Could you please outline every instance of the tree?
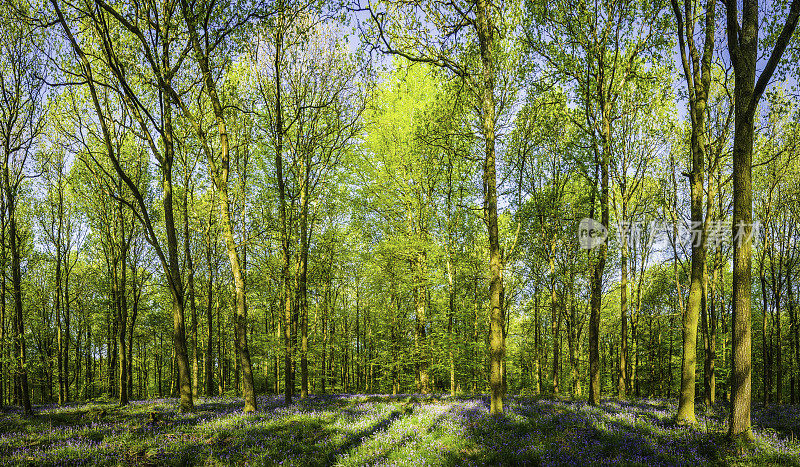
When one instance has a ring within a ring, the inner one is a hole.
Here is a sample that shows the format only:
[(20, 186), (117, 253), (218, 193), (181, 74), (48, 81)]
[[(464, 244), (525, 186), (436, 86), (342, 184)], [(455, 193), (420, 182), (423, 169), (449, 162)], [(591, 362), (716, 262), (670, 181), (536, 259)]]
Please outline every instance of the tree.
[[(526, 29), (526, 41), (533, 54), (542, 58), (544, 71), (553, 72), (557, 81), (571, 86), (571, 92), (579, 98), (579, 107), (584, 111), (580, 119), (574, 120), (588, 138), (590, 158), (594, 160), (594, 176), (587, 173), (586, 177), (593, 178), (591, 218), (599, 207), (601, 225), (609, 227), (609, 177), (614, 145), (613, 123), (619, 118), (618, 98), (630, 83), (642, 80), (652, 71), (647, 69), (648, 59), (653, 63), (665, 50), (664, 34), (665, 24), (662, 5), (658, 3), (643, 4), (621, 0), (599, 4), (578, 3), (577, 9), (572, 2), (557, 2), (554, 6), (531, 2), (527, 4), (531, 17)], [(589, 331), (589, 401), (594, 405), (600, 404), (600, 312), (602, 303), (604, 271), (608, 255), (608, 241), (603, 241), (593, 252), (593, 270), (590, 282), (591, 289)]]
[(387, 76), (385, 84), (377, 91), (375, 110), (367, 115), (370, 131), (366, 143), (367, 152), (362, 163), (364, 175), (362, 183), (381, 188), (369, 191), (369, 204), (383, 216), (394, 239), (393, 261), (407, 265), (413, 298), (414, 332), (414, 359), (416, 391), (428, 394), (432, 389), (431, 305), (430, 274), (431, 262), (436, 253), (432, 237), (437, 215), (437, 195), (443, 182), (445, 164), (444, 155), (438, 146), (429, 143), (441, 137), (436, 129), (423, 126), (427, 116), (437, 107), (449, 107), (448, 97), (435, 83), (437, 70), (423, 64), (401, 65), (401, 59), (395, 62), (396, 71)]
[[(633, 301), (635, 289), (637, 294), (642, 291), (636, 287), (636, 261), (644, 268), (652, 245), (652, 232), (645, 232), (653, 225), (645, 222), (653, 218), (651, 209), (653, 186), (652, 173), (653, 165), (669, 148), (669, 134), (673, 125), (668, 114), (672, 111), (670, 90), (666, 85), (669, 81), (669, 69), (653, 69), (653, 76), (660, 76), (658, 85), (644, 80), (631, 83), (623, 90), (618, 99), (619, 115), (616, 121), (616, 133), (611, 164), (611, 178), (615, 186), (611, 190), (611, 205), (616, 222), (620, 257), (620, 321), (619, 350), (617, 364), (617, 394), (620, 399), (624, 399), (631, 389), (631, 380), (635, 369), (630, 367), (628, 333), (629, 316), (638, 304)], [(645, 121), (655, 122), (651, 127)], [(641, 257), (636, 257), (637, 250)]]
[(18, 399), (26, 415), (32, 413), (26, 361), (25, 318), (23, 312), (22, 271), (22, 237), (19, 224), (19, 203), (23, 196), (21, 188), (29, 175), (29, 165), (44, 127), (45, 95), (43, 78), (44, 66), (37, 52), (41, 47), (41, 35), (26, 18), (27, 8), (24, 3), (13, 1), (0, 6), (0, 48), (2, 52), (0, 56), (0, 144), (2, 148), (2, 192), (4, 213), (7, 217), (8, 226), (7, 239), (11, 253), (11, 272), (14, 313), (14, 348), (16, 364), (14, 377), (18, 394)]
[[(186, 346), (184, 313), (185, 305), (184, 288), (179, 268), (177, 232), (174, 219), (172, 171), (175, 150), (174, 127), (172, 110), (175, 103), (168, 94), (159, 93), (153, 103), (141, 98), (131, 80), (130, 71), (112, 36), (117, 30), (112, 33), (107, 27), (109, 16), (121, 22), (134, 36), (134, 43), (143, 49), (151, 72), (159, 84), (167, 82), (177, 73), (182, 59), (177, 60), (177, 65), (171, 64), (171, 41), (162, 36), (167, 42), (156, 49), (162, 54), (156, 59), (150, 45), (141, 34), (135, 34), (137, 28), (102, 1), (89, 6), (91, 25), (99, 38), (102, 60), (91, 60), (76, 37), (57, 0), (51, 0), (57, 19), (71, 48), (78, 59), (78, 75), (88, 87), (99, 125), (106, 154), (113, 167), (113, 173), (133, 196), (133, 202), (125, 203), (135, 214), (144, 229), (147, 240), (154, 248), (165, 273), (173, 301), (173, 339), (178, 367), (182, 411), (193, 411), (194, 405), (191, 389), (191, 377)], [(104, 106), (104, 96), (97, 89), (101, 87), (113, 89), (140, 129), (147, 146), (159, 163), (161, 174), (162, 201), (167, 248), (166, 253), (153, 225), (153, 216), (142, 192), (123, 166), (120, 155), (114, 145), (114, 135), (110, 128), (114, 120)], [(167, 21), (158, 28), (170, 32), (175, 25), (171, 20), (175, 5), (165, 4), (162, 17)], [(157, 113), (150, 110), (146, 104), (156, 105), (164, 109)], [(154, 139), (151, 129), (159, 136), (159, 140)], [(102, 73), (95, 73), (94, 68), (100, 68)], [(104, 176), (111, 176), (111, 172), (105, 171)]]
[(752, 440), (750, 414), (751, 392), (751, 304), (752, 214), (752, 164), (754, 117), (758, 104), (794, 33), (800, 14), (800, 0), (792, 0), (784, 23), (769, 56), (768, 61), (756, 79), (759, 35), (759, 0), (743, 0), (740, 22), (737, 2), (731, 1), (726, 2), (726, 28), (728, 49), (735, 74), (733, 165), (733, 272), (732, 287), (733, 297), (731, 379), (731, 407), (728, 436), (734, 439)]
[[(405, 3), (388, 1), (382, 4), (385, 11), (379, 11), (372, 7), (368, 9), (375, 30), (371, 35), (372, 42), (384, 53), (401, 56), (411, 61), (426, 63), (442, 68), (467, 84), (477, 105), (480, 134), (484, 143), (482, 160), (483, 186), (483, 219), (487, 228), (489, 249), (489, 345), (490, 367), (489, 382), (491, 394), (490, 411), (495, 416), (502, 415), (504, 398), (502, 368), (505, 356), (504, 309), (502, 301), (503, 291), (503, 259), (499, 235), (496, 160), (496, 147), (498, 110), (496, 88), (498, 55), (502, 58), (503, 42), (510, 27), (506, 18), (498, 14), (502, 6), (485, 0), (477, 0), (464, 9), (459, 5), (420, 1)], [(432, 37), (428, 32), (428, 24), (435, 24), (440, 35)], [(474, 59), (470, 60), (470, 51)]]
[[(711, 79), (711, 64), (714, 47), (716, 23), (716, 4), (713, 0), (706, 3), (704, 15), (700, 16), (695, 12), (695, 5), (689, 0), (684, 1), (683, 14), (677, 0), (672, 0), (672, 7), (676, 18), (682, 67), (689, 94), (689, 113), (692, 126), (690, 150), (692, 165), (691, 173), (687, 174), (691, 188), (691, 224), (694, 235), (700, 234), (692, 245), (691, 281), (687, 309), (683, 317), (683, 345), (680, 399), (676, 419), (678, 423), (697, 424), (694, 412), (697, 327), (701, 306), (704, 302), (706, 265), (706, 230), (703, 212), (704, 166), (708, 149), (706, 139), (706, 122), (707, 103)], [(704, 19), (704, 42), (701, 56), (694, 39), (695, 18)], [(691, 62), (687, 56), (687, 47)]]
[[(54, 269), (56, 294), (55, 307), (57, 334), (57, 366), (59, 390), (59, 405), (71, 400), (70, 354), (72, 330), (71, 326), (72, 318), (71, 307), (75, 299), (70, 291), (70, 279), (73, 274), (86, 233), (82, 226), (84, 218), (75, 202), (78, 195), (74, 189), (74, 177), (72, 171), (75, 165), (69, 163), (65, 149), (68, 145), (66, 136), (71, 125), (54, 116), (51, 108), (50, 128), (55, 134), (50, 136), (50, 148), (40, 159), (42, 178), (41, 189), (44, 193), (44, 202), (39, 205), (39, 213), (40, 228), (52, 250), (52, 255), (55, 259)], [(76, 354), (81, 349), (75, 348)]]
[[(307, 398), (309, 387), (308, 363), (309, 275), (309, 251), (313, 238), (316, 210), (320, 195), (343, 156), (350, 151), (355, 136), (361, 131), (360, 116), (366, 104), (367, 84), (357, 81), (369, 75), (355, 55), (345, 51), (337, 22), (327, 16), (316, 2), (280, 2), (277, 11), (259, 27), (258, 41), (253, 42), (248, 61), (255, 70), (250, 78), (254, 83), (250, 106), (257, 116), (256, 125), (265, 129), (274, 153), (279, 215), (284, 289), (282, 303), (290, 342), (285, 354), (293, 356), (292, 347), (300, 331), (300, 368), (301, 398)], [(294, 385), (291, 361), (286, 361), (288, 386)], [(294, 252), (290, 246), (293, 237), (298, 237), (300, 247)], [(292, 264), (295, 264), (294, 288), (291, 279)], [(296, 322), (300, 326), (289, 326), (289, 321)]]
[(247, 310), (243, 267), (234, 236), (231, 214), (229, 192), (230, 151), (227, 120), (212, 71), (212, 54), (219, 51), (220, 43), (216, 40), (229, 34), (238, 27), (243, 27), (251, 15), (235, 16), (232, 23), (220, 18), (220, 22), (212, 21), (214, 14), (221, 15), (235, 12), (224, 10), (225, 4), (217, 11), (210, 4), (198, 9), (202, 14), (191, 8), (186, 0), (181, 0), (181, 10), (188, 29), (190, 42), (202, 78), (203, 88), (210, 101), (216, 121), (219, 139), (220, 153), (218, 158), (212, 150), (202, 124), (170, 85), (168, 89), (172, 97), (180, 105), (184, 115), (190, 122), (205, 154), (213, 184), (218, 192), (221, 212), (222, 231), (234, 280), (236, 307), (236, 317), (235, 321), (236, 333), (235, 343), (238, 356), (241, 360), (242, 382), (245, 402), (244, 412), (256, 411), (255, 389), (247, 335)]

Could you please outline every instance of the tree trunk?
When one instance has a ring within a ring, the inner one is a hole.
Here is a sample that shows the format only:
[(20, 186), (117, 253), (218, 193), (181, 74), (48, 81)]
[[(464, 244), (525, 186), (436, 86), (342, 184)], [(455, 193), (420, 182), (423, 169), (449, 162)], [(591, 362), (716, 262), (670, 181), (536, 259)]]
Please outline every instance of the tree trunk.
[(111, 239), (112, 243), (118, 241), (118, 256), (114, 258), (112, 267), (113, 271), (115, 308), (117, 320), (119, 367), (118, 381), (119, 385), (119, 402), (121, 406), (127, 405), (129, 401), (128, 392), (128, 384), (127, 333), (127, 322), (128, 318), (127, 301), (127, 253), (129, 242), (126, 236), (123, 207), (120, 203), (117, 208), (119, 228), (118, 233), (120, 239)]
[(16, 362), (16, 372), (15, 376), (18, 382), (20, 393), (20, 401), (25, 414), (30, 416), (33, 412), (31, 403), (26, 361), (26, 346), (22, 297), (21, 252), (20, 240), (17, 230), (16, 207), (15, 203), (16, 199), (10, 184), (8, 161), (9, 156), (6, 152), (6, 161), (3, 174), (9, 222), (9, 243), (12, 259), (12, 289), (14, 304), (14, 317), (15, 324), (14, 347)]
[(133, 283), (132, 292), (132, 309), (130, 315), (130, 323), (128, 327), (127, 350), (128, 357), (127, 372), (127, 383), (129, 399), (132, 398), (133, 386), (133, 349), (135, 330), (135, 325), (137, 319), (143, 284), (137, 284), (136, 277), (136, 271), (135, 264), (131, 264), (130, 266), (132, 274)]
[(499, 236), (497, 205), (495, 153), (495, 99), (494, 95), (495, 77), (494, 48), (494, 24), (491, 18), (492, 11), (485, 0), (478, 0), (476, 9), (478, 36), (483, 74), (483, 97), (481, 105), (482, 131), (485, 143), (485, 155), (483, 176), (484, 186), (484, 214), (487, 225), (489, 241), (490, 275), (489, 304), (490, 314), (490, 376), (489, 381), (491, 390), (490, 411), (492, 415), (497, 416), (504, 414), (503, 402), (504, 398), (501, 367), (505, 357), (505, 340), (503, 330), (505, 320), (501, 296), (503, 288), (503, 261)]
[[(71, 401), (70, 390), (69, 351), (71, 315), (70, 310), (69, 278), (71, 267), (69, 266), (70, 256), (70, 252), (66, 251), (66, 268), (63, 281), (64, 283), (64, 301), (63, 305), (64, 315), (64, 332), (66, 337), (64, 342), (63, 357), (64, 361), (63, 366), (64, 380), (65, 378), (64, 396), (65, 402)], [(76, 394), (78, 391), (78, 374), (80, 370), (80, 330), (78, 340), (76, 347), (76, 371), (75, 378)]]
[(330, 294), (330, 285), (326, 280), (324, 292), (321, 315), (321, 329), (322, 339), (321, 359), (320, 366), (321, 370), (320, 383), (320, 391), (323, 395), (326, 393), (327, 373), (327, 360), (328, 322), (328, 305)]
[[(201, 142), (208, 161), (212, 180), (219, 194), (223, 237), (225, 242), (234, 281), (236, 308), (235, 324), (236, 332), (235, 347), (240, 361), (242, 376), (242, 387), (244, 399), (244, 412), (256, 411), (256, 403), (252, 367), (248, 345), (247, 332), (247, 311), (244, 276), (236, 243), (234, 238), (228, 189), (230, 148), (228, 138), (226, 119), (222, 104), (217, 93), (216, 85), (210, 69), (208, 51), (202, 49), (192, 13), (186, 0), (181, 0), (183, 15), (188, 28), (190, 41), (203, 77), (204, 89), (211, 102), (219, 137), (220, 158), (216, 160), (211, 151), (207, 139), (201, 137)], [(195, 119), (193, 123), (198, 136), (206, 134)]]
[(204, 361), (205, 367), (205, 395), (210, 396), (214, 395), (214, 388), (213, 365), (214, 361), (213, 342), (213, 292), (214, 270), (211, 245), (213, 240), (211, 234), (211, 228), (213, 217), (213, 209), (209, 209), (209, 213), (207, 230), (206, 261), (208, 268), (208, 279), (206, 296), (207, 300), (206, 316), (207, 326), (206, 353)]
[(186, 344), (184, 288), (182, 283), (178, 259), (178, 242), (176, 233), (174, 217), (172, 172), (174, 156), (174, 137), (170, 101), (166, 101), (164, 113), (164, 156), (162, 162), (162, 174), (163, 204), (165, 227), (167, 241), (168, 261), (169, 273), (171, 277), (171, 289), (173, 301), (173, 339), (178, 375), (178, 388), (180, 395), (180, 410), (184, 412), (194, 411), (194, 404), (192, 393), (191, 375)]
[[(705, 300), (703, 283), (705, 270), (705, 248), (706, 230), (704, 226), (703, 201), (704, 189), (703, 175), (706, 151), (705, 128), (706, 104), (710, 80), (710, 61), (714, 43), (714, 21), (715, 5), (713, 0), (706, 5), (705, 45), (701, 65), (694, 39), (694, 19), (693, 8), (690, 2), (685, 2), (685, 32), (681, 12), (676, 0), (672, 0), (672, 6), (678, 21), (678, 32), (682, 64), (690, 95), (689, 110), (692, 126), (690, 150), (691, 150), (692, 170), (689, 174), (691, 214), (692, 245), (690, 291), (686, 310), (683, 316), (682, 331), (683, 339), (681, 375), (681, 389), (676, 420), (679, 424), (697, 424), (694, 407), (697, 351), (697, 325)], [(684, 40), (688, 41), (693, 67), (690, 68)]]
[(454, 269), (453, 256), (452, 252), (448, 252), (447, 266), (448, 282), (448, 322), (447, 326), (448, 344), (448, 358), (450, 377), (450, 394), (453, 398), (456, 394), (456, 379), (455, 372), (454, 351), (455, 343), (454, 322), (455, 306)]
[(192, 352), (192, 393), (195, 398), (198, 396), (199, 372), (198, 337), (198, 325), (196, 305), (195, 284), (194, 276), (195, 272), (191, 249), (191, 239), (189, 227), (189, 190), (190, 177), (187, 174), (184, 190), (183, 202), (184, 206), (183, 213), (184, 255), (187, 272), (187, 290), (190, 312), (190, 322), (192, 338), (191, 342)]
[(743, 0), (742, 23), (740, 27), (737, 2), (728, 2), (726, 6), (726, 25), (729, 52), (735, 71), (733, 166), (733, 297), (731, 383), (731, 410), (729, 420), (729, 437), (752, 441), (750, 409), (751, 397), (751, 288), (752, 228), (752, 159), (754, 124), (754, 117), (759, 100), (795, 30), (800, 14), (800, 0), (792, 0), (787, 18), (766, 66), (756, 82), (756, 69), (759, 33), (758, 28), (759, 6), (757, 0)]
[[(732, 335), (731, 400), (732, 407), (729, 420), (729, 436), (734, 437), (742, 436), (748, 439), (752, 438), (750, 415), (751, 390), (751, 285), (752, 227), (752, 158), (754, 124), (753, 113), (748, 110), (752, 97), (755, 75), (755, 56), (757, 37), (748, 29), (741, 48), (753, 51), (740, 59), (747, 62), (736, 68), (735, 83), (735, 129), (733, 151), (733, 189), (734, 193), (733, 222), (733, 302)], [(757, 8), (754, 3), (746, 1), (745, 14), (753, 15), (753, 22), (757, 13)], [(738, 33), (729, 31), (729, 35)]]
[[(775, 339), (774, 363), (775, 369), (775, 402), (780, 405), (783, 401), (783, 393), (782, 389), (783, 383), (782, 348), (781, 315), (781, 299), (783, 292), (782, 288), (783, 278), (783, 263), (786, 255), (785, 242), (785, 236), (778, 239), (778, 249), (777, 272), (776, 269), (776, 262), (774, 257), (770, 260), (771, 272), (771, 277), (772, 295), (774, 303), (773, 308), (774, 311), (772, 321)], [(779, 224), (784, 226), (787, 224), (778, 220)], [(781, 199), (781, 193), (779, 190), (777, 198)]]
[(297, 296), (300, 309), (301, 347), (300, 351), (301, 393), (301, 399), (306, 399), (308, 395), (308, 309), (307, 286), (308, 253), (310, 237), (308, 225), (308, 212), (309, 206), (308, 189), (310, 170), (310, 165), (307, 154), (303, 156), (304, 176), (300, 192), (300, 252), (298, 278), (298, 287)]
[(59, 226), (56, 243), (56, 263), (55, 280), (56, 286), (55, 309), (57, 332), (57, 366), (59, 390), (58, 399), (58, 404), (63, 405), (65, 401), (64, 386), (64, 377), (63, 370), (64, 366), (63, 351), (65, 339), (63, 335), (63, 331), (61, 321), (61, 298), (62, 294), (61, 285), (61, 249), (60, 245), (61, 233), (61, 229)]
[[(5, 198), (5, 192), (0, 197), (0, 271), (5, 271), (7, 266), (6, 255), (6, 224), (5, 211), (6, 207)], [(5, 343), (7, 338), (6, 324), (7, 320), (6, 295), (7, 290), (6, 277), (6, 273), (0, 274), (0, 342)], [(8, 365), (4, 363), (0, 365), (0, 405), (6, 405), (6, 397), (14, 390), (8, 391), (6, 387), (6, 381), (8, 380), (9, 386), (13, 386), (13, 370), (7, 374)], [(0, 353), (0, 359), (6, 362), (10, 362), (14, 358), (13, 354), (5, 353), (10, 350), (4, 345)]]
[(559, 371), (558, 373), (560, 350), (559, 344), (560, 322), (560, 313), (558, 309), (558, 304), (556, 290), (556, 283), (554, 265), (554, 259), (555, 253), (554, 248), (554, 244), (551, 245), (550, 266), (550, 272), (551, 276), (550, 283), (550, 297), (551, 319), (551, 326), (552, 348), (553, 353), (551, 377), (553, 387), (552, 391), (556, 397), (559, 393)]
[(416, 358), (418, 385), (418, 391), (423, 394), (428, 394), (431, 390), (430, 386), (429, 371), (429, 358), (426, 325), (427, 327), (427, 293), (425, 265), (426, 258), (424, 253), (418, 253), (416, 259), (413, 264), (416, 277), (415, 282), (417, 285), (414, 291), (414, 297), (416, 314), (415, 327)]
[[(592, 272), (591, 285), (589, 335), (589, 404), (597, 406), (600, 402), (600, 355), (599, 348), (600, 314), (602, 298), (602, 287), (603, 275), (607, 254), (607, 240), (604, 240), (599, 248), (597, 259)], [(600, 104), (602, 116), (602, 153), (600, 161), (601, 169), (601, 189), (600, 193), (601, 213), (601, 222), (603, 226), (608, 226), (609, 218), (609, 207), (608, 203), (609, 189), (609, 168), (611, 144), (611, 124), (604, 91), (600, 95)], [(604, 67), (602, 63), (597, 68), (601, 71), (597, 82), (602, 83)]]
[(767, 336), (769, 308), (769, 301), (764, 270), (764, 263), (766, 259), (764, 254), (761, 259), (759, 267), (759, 281), (761, 286), (762, 296), (762, 318), (761, 323), (762, 345), (762, 404), (767, 405), (771, 402), (770, 398), (771, 382), (771, 351)]
[(798, 399), (797, 395), (799, 383), (797, 379), (797, 375), (800, 370), (800, 328), (800, 320), (798, 320), (798, 313), (794, 299), (791, 270), (787, 270), (787, 276), (789, 281), (787, 289), (790, 315), (792, 322), (792, 339), (794, 351), (794, 368), (791, 373), (792, 389), (792, 404), (797, 403)]
[(568, 342), (570, 367), (571, 369), (572, 391), (572, 397), (575, 399), (581, 396), (580, 379), (578, 365), (578, 353), (579, 339), (576, 331), (577, 321), (577, 306), (573, 298), (571, 306), (570, 318), (568, 322), (568, 333), (569, 337)]
[(541, 379), (542, 379), (540, 362), (541, 354), (540, 350), (541, 348), (541, 342), (539, 316), (539, 308), (538, 287), (534, 292), (534, 360), (534, 376), (535, 380), (534, 389), (535, 394), (539, 395), (541, 392)]
[(282, 248), (282, 267), (281, 271), (282, 291), (284, 347), (284, 397), (287, 405), (292, 403), (293, 392), (291, 327), (292, 313), (290, 271), (289, 230), (286, 203), (286, 192), (283, 171), (283, 121), (281, 97), (282, 93), (281, 72), (281, 64), (283, 40), (282, 32), (276, 32), (274, 65), (275, 83), (275, 161), (279, 200), (280, 226), (280, 232)]
[[(620, 344), (618, 364), (618, 379), (617, 386), (618, 398), (622, 400), (626, 398), (628, 345), (627, 346), (628, 330), (627, 317), (628, 313), (628, 253), (627, 235), (623, 235), (621, 249), (621, 266), (620, 289)], [(626, 202), (623, 198), (622, 214), (623, 222), (626, 222)]]

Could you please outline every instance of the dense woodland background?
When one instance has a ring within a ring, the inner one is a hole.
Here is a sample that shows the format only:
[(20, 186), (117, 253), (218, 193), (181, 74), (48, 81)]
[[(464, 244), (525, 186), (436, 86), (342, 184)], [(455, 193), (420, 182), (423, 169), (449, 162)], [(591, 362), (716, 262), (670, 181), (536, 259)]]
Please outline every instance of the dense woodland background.
[[(243, 395), (246, 411), (255, 408), (255, 394), (283, 393), (287, 399), (325, 393), (492, 393), (492, 413), (501, 413), (504, 393), (605, 397), (681, 397), (678, 419), (693, 422), (695, 396), (710, 404), (734, 397), (734, 407), (750, 407), (750, 369), (753, 399), (767, 403), (798, 403), (800, 397), (799, 258), (800, 176), (797, 21), (800, 2), (650, 2), (630, 1), (380, 2), (342, 5), (320, 1), (199, 1), (12, 0), (0, 7), (0, 140), (3, 149), (0, 271), (0, 404), (25, 406), (111, 396), (120, 400), (176, 396), (187, 411), (198, 395)], [(588, 251), (579, 245), (578, 223), (589, 216), (609, 226), (608, 242)]]

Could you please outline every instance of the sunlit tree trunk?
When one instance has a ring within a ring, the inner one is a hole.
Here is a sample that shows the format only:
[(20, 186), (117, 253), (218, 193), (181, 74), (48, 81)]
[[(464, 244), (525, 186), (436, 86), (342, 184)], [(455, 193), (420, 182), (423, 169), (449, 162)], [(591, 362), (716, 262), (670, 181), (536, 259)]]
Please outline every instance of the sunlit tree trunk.
[(504, 413), (503, 403), (504, 399), (501, 363), (505, 360), (505, 340), (503, 330), (505, 321), (501, 299), (503, 287), (503, 261), (500, 245), (497, 208), (497, 189), (495, 159), (495, 139), (496, 135), (495, 122), (495, 99), (494, 24), (490, 7), (486, 0), (477, 0), (476, 7), (477, 27), (483, 78), (483, 95), (481, 104), (482, 130), (485, 146), (485, 155), (483, 171), (484, 191), (484, 214), (488, 230), (490, 271), (489, 291), (490, 339), (490, 413), (496, 416)]
[(552, 362), (551, 377), (553, 388), (552, 390), (554, 395), (558, 395), (560, 390), (559, 383), (559, 374), (558, 370), (559, 366), (560, 348), (559, 344), (560, 322), (560, 314), (556, 291), (556, 275), (554, 267), (555, 243), (552, 243), (550, 249), (550, 292), (551, 324), (552, 350), (553, 354)]
[[(628, 377), (627, 372), (628, 348), (628, 324), (627, 320), (628, 310), (628, 277), (629, 255), (628, 240), (627, 235), (622, 235), (620, 250), (621, 255), (620, 286), (620, 344), (617, 373), (618, 372), (617, 390), (619, 399), (625, 399), (626, 395), (627, 381)], [(626, 210), (627, 206), (626, 194), (622, 192), (622, 221), (627, 223), (627, 214)]]
[[(704, 281), (706, 254), (705, 246), (706, 234), (703, 209), (705, 159), (707, 151), (705, 120), (706, 120), (706, 105), (710, 82), (710, 67), (714, 44), (715, 20), (715, 2), (709, 1), (706, 6), (705, 17), (705, 41), (701, 58), (694, 41), (694, 23), (695, 13), (693, 4), (687, 0), (682, 14), (677, 0), (672, 0), (673, 11), (677, 19), (681, 59), (685, 78), (689, 91), (689, 111), (692, 127), (690, 148), (692, 164), (690, 173), (686, 174), (689, 178), (690, 188), (692, 243), (691, 278), (687, 308), (683, 316), (683, 342), (681, 380), (681, 389), (676, 420), (682, 424), (697, 424), (694, 407), (697, 351), (697, 327), (702, 308), (705, 303), (705, 294)], [(691, 68), (687, 52), (687, 44), (691, 61)]]
[(448, 355), (450, 391), (451, 398), (456, 395), (456, 380), (454, 354), (455, 341), (456, 337), (454, 331), (455, 299), (454, 276), (454, 265), (452, 252), (448, 252), (447, 267), (448, 289), (448, 322), (447, 326), (448, 346)]
[(187, 171), (183, 196), (183, 202), (184, 206), (183, 213), (184, 254), (187, 277), (187, 291), (190, 313), (190, 320), (192, 355), (192, 391), (193, 397), (197, 397), (198, 393), (199, 375), (198, 329), (198, 325), (196, 305), (195, 278), (195, 271), (191, 248), (191, 239), (189, 225), (189, 205), (190, 199), (189, 195), (190, 191), (190, 170), (186, 168)]
[(283, 120), (281, 98), (281, 69), (280, 65), (282, 45), (282, 35), (279, 31), (276, 36), (275, 47), (275, 91), (276, 95), (275, 106), (275, 162), (278, 186), (282, 255), (281, 283), (283, 312), (284, 354), (284, 395), (286, 404), (291, 404), (293, 393), (291, 328), (292, 312), (290, 272), (290, 262), (288, 220), (286, 205), (286, 191), (284, 182), (283, 167)]
[[(602, 301), (602, 289), (603, 273), (607, 256), (607, 239), (598, 248), (596, 261), (593, 268), (591, 281), (589, 336), (589, 403), (593, 405), (600, 405), (600, 354), (599, 343), (600, 321), (600, 312)], [(600, 186), (601, 224), (608, 227), (609, 219), (609, 168), (611, 144), (611, 125), (608, 106), (605, 97), (605, 92), (600, 92), (600, 108), (602, 120), (602, 129), (601, 133), (602, 145), (602, 153), (599, 160), (601, 176)], [(598, 83), (604, 83), (604, 66), (601, 58), (598, 68)]]
[(208, 271), (208, 279), (206, 293), (206, 322), (207, 326), (206, 343), (206, 353), (204, 361), (205, 368), (204, 372), (205, 376), (205, 395), (210, 396), (214, 395), (214, 380), (213, 373), (214, 363), (213, 340), (213, 300), (214, 268), (211, 245), (213, 241), (212, 236), (213, 209), (209, 209), (209, 213), (206, 234), (206, 247), (205, 252)]
[(308, 214), (309, 208), (308, 189), (310, 170), (310, 162), (306, 154), (303, 163), (304, 177), (301, 185), (300, 202), (300, 249), (297, 298), (299, 307), (301, 340), (300, 349), (301, 399), (306, 399), (309, 393), (308, 382), (308, 305), (307, 288), (309, 239)]
[(757, 0), (743, 0), (740, 25), (739, 20), (738, 5), (735, 1), (726, 3), (726, 25), (728, 49), (735, 74), (734, 106), (733, 179), (733, 299), (731, 385), (731, 410), (729, 420), (729, 437), (752, 440), (750, 412), (751, 394), (751, 268), (752, 246), (752, 160), (754, 125), (754, 117), (758, 103), (794, 32), (800, 15), (800, 0), (792, 0), (786, 19), (765, 67), (756, 81), (756, 71), (759, 37), (759, 6)]
[[(184, 19), (188, 28), (190, 41), (203, 77), (204, 90), (210, 99), (219, 136), (220, 157), (218, 161), (213, 155), (206, 139), (201, 137), (201, 143), (207, 159), (212, 180), (218, 192), (223, 235), (234, 281), (236, 307), (235, 322), (236, 331), (235, 341), (236, 353), (239, 359), (242, 379), (242, 390), (244, 398), (244, 412), (256, 411), (255, 389), (247, 335), (247, 311), (244, 274), (239, 252), (234, 238), (228, 187), (229, 179), (230, 151), (226, 118), (224, 111), (210, 67), (208, 50), (203, 48), (195, 24), (196, 19), (186, 0), (181, 0)], [(198, 136), (205, 134), (198, 121), (190, 117), (184, 106), (184, 113), (191, 120)], [(206, 37), (211, 33), (206, 30)]]

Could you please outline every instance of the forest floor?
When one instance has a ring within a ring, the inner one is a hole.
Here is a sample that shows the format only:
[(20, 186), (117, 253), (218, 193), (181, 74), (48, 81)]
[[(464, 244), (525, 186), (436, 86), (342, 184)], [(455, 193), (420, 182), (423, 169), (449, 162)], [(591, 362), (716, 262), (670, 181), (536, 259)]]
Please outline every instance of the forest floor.
[(95, 402), (65, 406), (38, 406), (33, 417), (23, 417), (17, 409), (0, 410), (0, 465), (276, 465), (537, 465), (580, 465), (595, 464), (662, 465), (751, 464), (800, 465), (800, 444), (794, 436), (800, 432), (800, 406), (753, 407), (755, 446), (743, 452), (725, 441), (725, 410), (698, 414), (698, 427), (678, 427), (671, 419), (677, 409), (673, 400), (646, 399), (623, 402), (607, 400), (598, 408), (579, 401), (507, 397), (505, 417), (496, 420), (489, 415), (487, 397), (457, 398), (438, 396), (342, 396), (316, 396), (286, 407), (282, 397), (259, 396), (259, 411), (244, 415), (240, 398), (198, 398), (195, 413), (177, 413), (177, 399), (136, 401), (121, 409), (112, 403)]

